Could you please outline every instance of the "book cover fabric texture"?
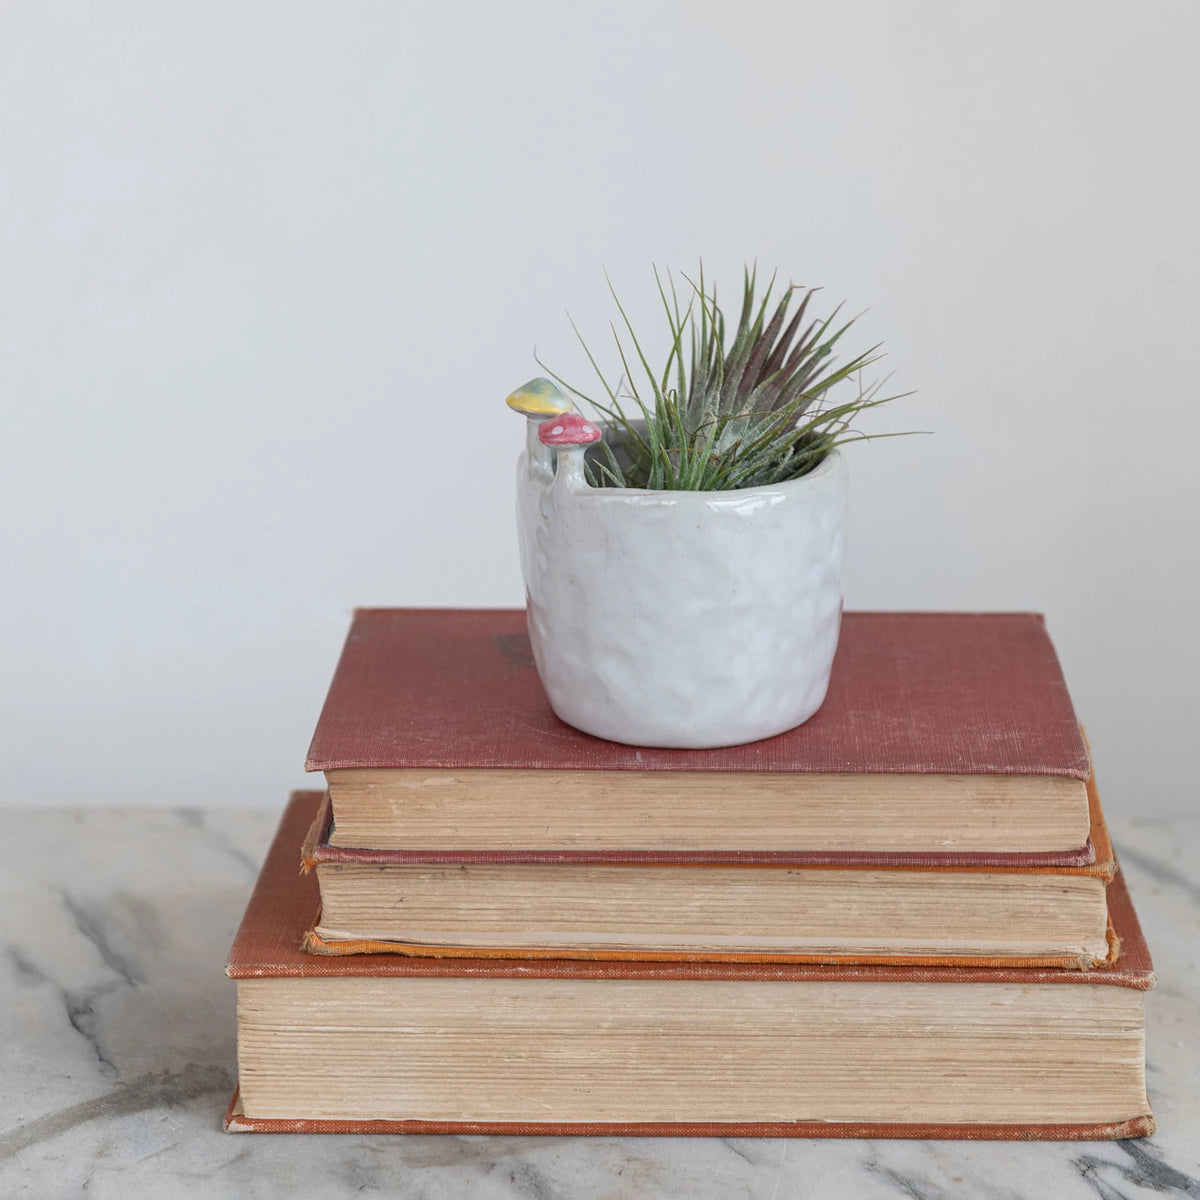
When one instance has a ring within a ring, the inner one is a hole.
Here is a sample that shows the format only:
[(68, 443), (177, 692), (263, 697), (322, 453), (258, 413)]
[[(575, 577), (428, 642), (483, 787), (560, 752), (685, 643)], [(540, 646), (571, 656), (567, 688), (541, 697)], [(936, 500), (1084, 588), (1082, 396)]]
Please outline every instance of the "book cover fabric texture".
[(356, 613), (308, 753), (309, 771), (355, 768), (473, 768), (585, 770), (854, 773), (1025, 774), (1088, 778), (1089, 758), (1053, 646), (1039, 614), (845, 613), (828, 696), (819, 712), (805, 724), (771, 739), (736, 747), (699, 751), (640, 748), (602, 741), (565, 725), (551, 711), (534, 667), (523, 610), (360, 609)]
[(223, 1129), (229, 1133), (390, 1134), (613, 1137), (663, 1137), (897, 1139), (1012, 1141), (1107, 1140), (1144, 1137), (1154, 1134), (1154, 1118), (1148, 1114), (1120, 1122), (1097, 1124), (909, 1124), (862, 1122), (761, 1122), (755, 1123), (663, 1122), (618, 1123), (489, 1122), (390, 1120), (273, 1119), (247, 1116), (242, 1109), (239, 1089), (235, 1089), (224, 1116)]

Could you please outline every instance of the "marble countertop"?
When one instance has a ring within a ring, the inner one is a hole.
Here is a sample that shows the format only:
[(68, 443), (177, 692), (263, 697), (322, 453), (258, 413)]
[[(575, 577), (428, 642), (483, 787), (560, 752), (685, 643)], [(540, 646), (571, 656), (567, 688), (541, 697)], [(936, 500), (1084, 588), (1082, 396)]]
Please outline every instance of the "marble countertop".
[(1159, 1129), (1151, 1139), (1106, 1143), (1035, 1143), (387, 1136), (230, 1136), (220, 1130), (235, 1073), (235, 988), (222, 974), (224, 959), (278, 816), (273, 810), (114, 809), (10, 809), (5, 813), (10, 845), (0, 883), (0, 1195), (7, 1197), (335, 1197), (369, 1194), (438, 1198), (679, 1197), (853, 1197), (857, 1200), (1048, 1197), (1111, 1200), (1200, 1195), (1200, 893), (1194, 867), (1200, 847), (1200, 817), (1142, 821), (1109, 813), (1113, 836), (1155, 957), (1159, 986), (1148, 998), (1148, 1086)]

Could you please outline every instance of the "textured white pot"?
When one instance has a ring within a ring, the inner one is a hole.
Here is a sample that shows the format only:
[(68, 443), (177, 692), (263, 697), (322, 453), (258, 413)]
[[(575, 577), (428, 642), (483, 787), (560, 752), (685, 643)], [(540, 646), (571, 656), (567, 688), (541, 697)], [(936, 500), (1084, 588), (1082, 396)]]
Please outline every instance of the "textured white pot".
[(809, 719), (824, 700), (839, 632), (847, 473), (843, 458), (836, 450), (812, 473), (784, 484), (726, 492), (663, 492), (588, 487), (574, 455), (560, 455), (555, 473), (525, 452), (518, 464), (518, 525), (532, 649), (550, 704), (562, 720), (592, 735), (624, 743), (659, 747), (706, 748), (744, 743), (778, 734)]

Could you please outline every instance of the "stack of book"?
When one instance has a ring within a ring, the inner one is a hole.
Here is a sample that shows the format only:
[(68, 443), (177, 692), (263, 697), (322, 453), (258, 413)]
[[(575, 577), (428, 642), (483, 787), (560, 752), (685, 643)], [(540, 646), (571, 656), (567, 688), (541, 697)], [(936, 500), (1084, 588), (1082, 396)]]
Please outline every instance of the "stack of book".
[(1083, 738), (1042, 619), (1028, 614), (847, 614), (826, 704), (806, 725), (764, 742), (711, 751), (656, 750), (605, 743), (560, 723), (542, 693), (519, 610), (364, 610), (357, 612), (310, 749), (308, 769), (324, 771), (329, 791), (293, 795), (228, 960), (238, 987), (239, 1088), (226, 1119), (230, 1131), (373, 1131), (1069, 1138), (1141, 1136), (1154, 1129), (1144, 1085), (1144, 994), (1154, 983), (1149, 956), (1112, 853)]

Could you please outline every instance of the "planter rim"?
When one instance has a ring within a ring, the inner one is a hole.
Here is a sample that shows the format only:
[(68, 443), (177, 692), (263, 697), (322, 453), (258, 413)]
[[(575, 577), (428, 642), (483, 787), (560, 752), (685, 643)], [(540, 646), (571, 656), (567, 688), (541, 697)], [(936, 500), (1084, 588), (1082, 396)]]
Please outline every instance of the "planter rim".
[(624, 498), (669, 499), (692, 497), (701, 498), (707, 501), (759, 496), (777, 492), (781, 490), (798, 490), (808, 484), (816, 483), (841, 466), (844, 460), (839, 448), (835, 447), (821, 461), (817, 467), (801, 476), (788, 480), (745, 488), (710, 490), (594, 487), (584, 481), (582, 486), (575, 489), (576, 494), (593, 494), (598, 497)]

